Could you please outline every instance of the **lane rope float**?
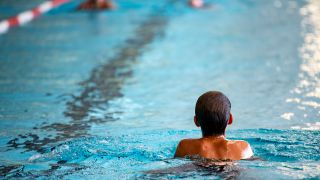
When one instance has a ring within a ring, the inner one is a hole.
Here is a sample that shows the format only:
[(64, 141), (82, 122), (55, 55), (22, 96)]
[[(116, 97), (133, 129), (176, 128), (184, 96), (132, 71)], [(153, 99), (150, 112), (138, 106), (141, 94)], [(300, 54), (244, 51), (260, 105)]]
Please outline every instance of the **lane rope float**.
[(47, 1), (32, 9), (27, 11), (22, 12), (15, 16), (2, 21), (0, 21), (0, 35), (5, 33), (8, 32), (9, 29), (13, 27), (22, 25), (27, 23), (31, 21), (37, 17), (51, 10), (52, 9), (68, 2), (72, 0), (50, 0), (52, 1)]

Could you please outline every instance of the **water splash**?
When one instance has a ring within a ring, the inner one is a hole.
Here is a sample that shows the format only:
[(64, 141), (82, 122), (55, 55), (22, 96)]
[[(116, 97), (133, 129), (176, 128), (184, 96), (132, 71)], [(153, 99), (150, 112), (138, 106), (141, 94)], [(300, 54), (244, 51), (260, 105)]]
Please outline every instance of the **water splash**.
[[(20, 175), (24, 177), (43, 177), (48, 174), (54, 176), (72, 178), (85, 174), (92, 178), (103, 177), (119, 177), (127, 179), (137, 177), (153, 178), (194, 177), (229, 177), (246, 176), (255, 177), (253, 174), (262, 170), (271, 171), (278, 167), (277, 172), (283, 176), (285, 171), (285, 176), (294, 177), (298, 174), (294, 171), (301, 171), (301, 176), (306, 177), (315, 177), (320, 175), (316, 172), (311, 173), (307, 170), (314, 167), (319, 168), (316, 162), (320, 162), (319, 135), (319, 131), (274, 130), (268, 129), (253, 130), (255, 129), (228, 131), (228, 137), (232, 139), (243, 139), (249, 141), (255, 153), (255, 156), (263, 160), (253, 161), (241, 161), (237, 164), (224, 168), (213, 166), (199, 166), (199, 163), (194, 164), (194, 161), (172, 158), (177, 144), (180, 139), (188, 137), (198, 137), (201, 133), (198, 131), (188, 131), (170, 130), (166, 129), (149, 131), (142, 131), (134, 128), (125, 133), (107, 137), (96, 136), (84, 138), (75, 139), (47, 149), (45, 153), (34, 154), (19, 166), (12, 164), (11, 165), (14, 170), (11, 170), (7, 177), (16, 177)], [(303, 168), (298, 165), (303, 163)]]

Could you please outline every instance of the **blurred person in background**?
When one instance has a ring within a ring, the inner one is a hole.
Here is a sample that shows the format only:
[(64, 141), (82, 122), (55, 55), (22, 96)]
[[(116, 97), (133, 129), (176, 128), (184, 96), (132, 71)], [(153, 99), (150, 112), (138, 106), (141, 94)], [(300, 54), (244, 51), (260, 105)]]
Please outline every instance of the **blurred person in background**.
[(100, 10), (107, 9), (114, 9), (115, 7), (115, 5), (109, 0), (86, 0), (86, 1), (79, 5), (77, 9), (80, 10), (97, 10), (102, 9)]
[(202, 8), (204, 4), (202, 0), (189, 0), (188, 4), (189, 2), (189, 6), (193, 7), (194, 8)]

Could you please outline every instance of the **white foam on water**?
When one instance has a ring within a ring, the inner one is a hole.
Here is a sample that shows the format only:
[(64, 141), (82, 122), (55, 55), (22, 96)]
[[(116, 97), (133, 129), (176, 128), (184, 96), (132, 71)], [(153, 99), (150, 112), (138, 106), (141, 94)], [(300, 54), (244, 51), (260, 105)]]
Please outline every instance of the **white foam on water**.
[(313, 123), (306, 123), (302, 126), (292, 126), (291, 129), (300, 130), (313, 130), (315, 131), (320, 130), (320, 122), (317, 122)]
[(291, 120), (291, 119), (294, 115), (294, 113), (290, 112), (289, 113), (285, 113), (281, 115), (281, 119), (282, 118), (286, 120)]

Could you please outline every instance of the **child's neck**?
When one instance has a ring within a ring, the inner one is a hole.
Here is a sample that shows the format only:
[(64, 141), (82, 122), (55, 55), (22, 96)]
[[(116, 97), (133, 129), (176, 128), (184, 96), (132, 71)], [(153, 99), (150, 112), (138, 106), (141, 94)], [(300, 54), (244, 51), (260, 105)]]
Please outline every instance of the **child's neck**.
[(213, 139), (225, 138), (225, 134), (220, 134), (222, 135), (214, 135), (204, 136), (203, 134), (202, 138), (206, 138)]

